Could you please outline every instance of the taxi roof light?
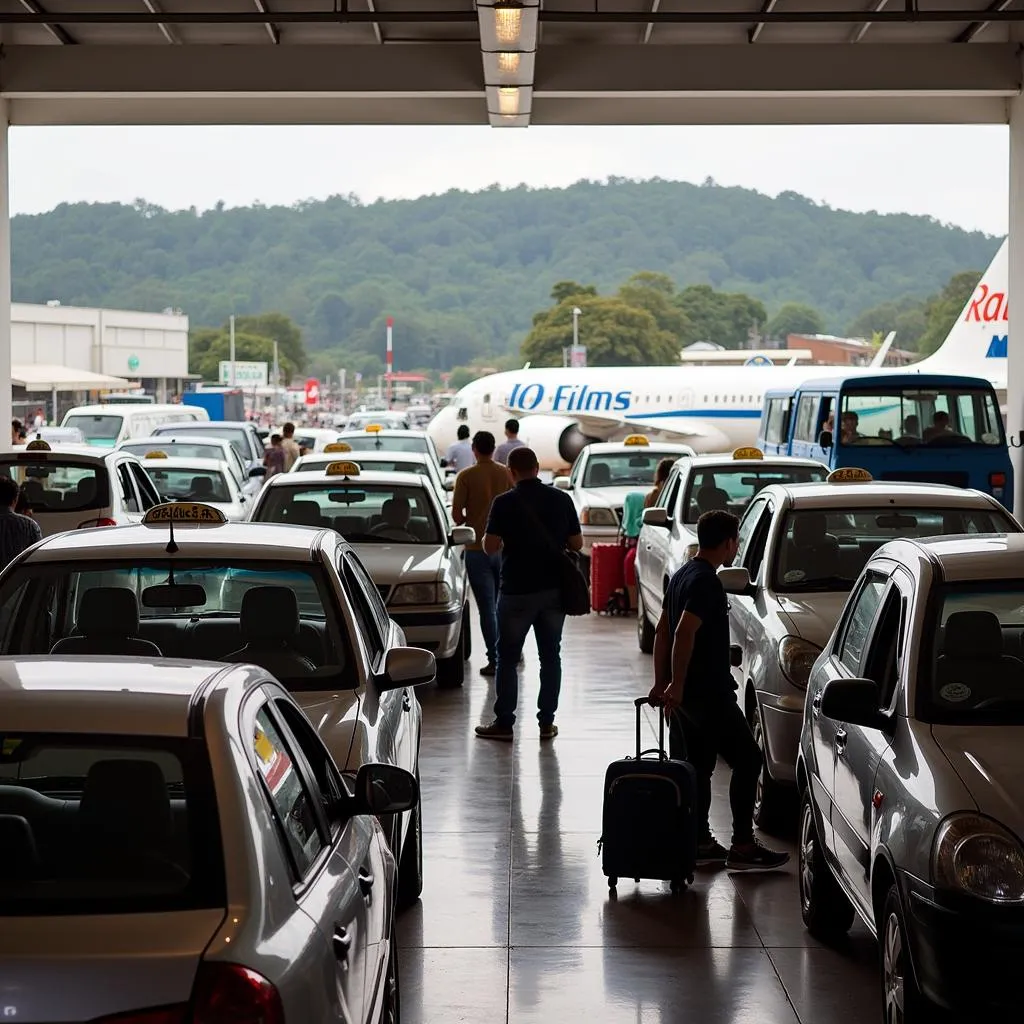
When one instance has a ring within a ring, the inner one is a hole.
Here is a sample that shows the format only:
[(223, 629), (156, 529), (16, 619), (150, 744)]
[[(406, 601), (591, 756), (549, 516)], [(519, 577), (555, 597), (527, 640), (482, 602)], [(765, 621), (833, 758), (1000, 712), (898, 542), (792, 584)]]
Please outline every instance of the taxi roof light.
[(146, 452), (145, 459), (167, 459), (168, 457), (167, 452), (160, 450), (155, 450)]
[(325, 472), (327, 476), (333, 476), (356, 477), (360, 476), (360, 468), (357, 463), (349, 461), (342, 461), (329, 463)]
[(52, 451), (51, 447), (49, 443), (41, 438), (37, 438), (27, 444), (26, 451)]
[(381, 425), (374, 423), (366, 426), (365, 430), (369, 433), (379, 433), (382, 429)]
[(624, 439), (623, 444), (627, 446), (649, 446), (649, 440), (646, 435), (640, 434), (631, 434)]
[(326, 445), (323, 450), (325, 454), (351, 452), (352, 450), (351, 445), (344, 442), (335, 442)]
[(852, 467), (841, 467), (829, 473), (826, 479), (826, 483), (840, 483), (871, 482), (873, 478), (869, 471), (862, 468)]
[(227, 517), (222, 510), (210, 505), (196, 502), (170, 502), (153, 506), (143, 515), (142, 524), (147, 526), (154, 525), (160, 526), (187, 523), (199, 526), (219, 526), (228, 522)]
[(764, 456), (761, 450), (752, 446), (746, 446), (735, 449), (732, 454), (733, 460), (763, 460)]

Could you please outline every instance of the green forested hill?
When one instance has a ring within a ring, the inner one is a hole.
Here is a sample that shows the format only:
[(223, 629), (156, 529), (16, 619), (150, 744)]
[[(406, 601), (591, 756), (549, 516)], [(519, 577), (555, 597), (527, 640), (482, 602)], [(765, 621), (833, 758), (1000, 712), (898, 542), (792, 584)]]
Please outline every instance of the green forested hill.
[(180, 306), (197, 325), (222, 323), (229, 314), (282, 310), (303, 326), (311, 350), (331, 350), (330, 359), (381, 352), (384, 316), (395, 315), (396, 365), (444, 368), (517, 351), (536, 311), (547, 306), (553, 283), (569, 278), (609, 292), (637, 270), (663, 271), (681, 287), (699, 282), (761, 298), (770, 316), (789, 300), (820, 309), (829, 330), (842, 331), (865, 309), (906, 296), (936, 293), (956, 271), (983, 269), (997, 248), (998, 239), (909, 215), (858, 214), (836, 210), (789, 192), (773, 199), (750, 190), (652, 180), (643, 183), (614, 179), (606, 183), (580, 182), (566, 189), (490, 189), (363, 205), (349, 196), (282, 207), (168, 211), (148, 204), (76, 204), (13, 220), (13, 290), (16, 301), (94, 305), (151, 310)]

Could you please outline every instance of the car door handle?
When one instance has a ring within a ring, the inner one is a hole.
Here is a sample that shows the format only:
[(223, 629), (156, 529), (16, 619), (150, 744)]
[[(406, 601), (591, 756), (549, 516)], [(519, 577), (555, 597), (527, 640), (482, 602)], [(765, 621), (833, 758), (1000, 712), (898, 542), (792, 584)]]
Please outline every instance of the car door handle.
[(820, 716), (822, 701), (822, 691), (817, 691), (812, 699), (812, 712), (815, 717)]
[(368, 871), (364, 869), (359, 872), (358, 879), (360, 889), (364, 896), (369, 899), (371, 895), (374, 882), (374, 875)]
[(407, 691), (403, 696), (403, 702), (402, 707), (404, 712), (411, 712), (411, 702)]
[(332, 940), (333, 950), (336, 958), (340, 961), (346, 961), (352, 941), (351, 936), (344, 927), (339, 925), (335, 928)]
[(845, 729), (839, 729), (836, 734), (835, 739), (835, 747), (837, 756), (841, 756), (844, 754), (847, 744), (848, 738), (848, 734)]

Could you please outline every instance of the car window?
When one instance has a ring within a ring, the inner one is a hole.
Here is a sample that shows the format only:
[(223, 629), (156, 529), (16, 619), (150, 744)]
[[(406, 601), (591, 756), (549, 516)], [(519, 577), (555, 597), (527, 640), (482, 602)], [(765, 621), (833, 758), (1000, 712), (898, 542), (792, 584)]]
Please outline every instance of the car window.
[(747, 552), (747, 548), (760, 518), (767, 506), (767, 499), (759, 498), (750, 504), (739, 525), (738, 538), (738, 546), (735, 563), (739, 565), (746, 565), (745, 557)]
[(129, 470), (136, 484), (144, 512), (160, 502), (160, 496), (146, 472), (141, 466), (130, 463)]
[(893, 585), (886, 594), (881, 612), (874, 627), (864, 659), (864, 676), (875, 681), (879, 688), (879, 708), (889, 710), (895, 696), (899, 674), (899, 643), (904, 605), (898, 589)]
[(0, 874), (0, 914), (10, 916), (151, 913), (225, 906), (224, 867), (211, 773), (204, 743), (183, 738), (26, 732), (0, 729), (0, 821), (3, 870)]
[(649, 452), (638, 448), (621, 452), (605, 452), (590, 455), (583, 473), (582, 487), (594, 489), (605, 487), (648, 487), (653, 486), (656, 468), (663, 455)]
[(53, 512), (80, 512), (107, 508), (110, 502), (110, 485), (107, 470), (101, 462), (92, 463), (62, 459), (58, 453), (12, 453), (0, 456), (0, 474), (10, 476), (15, 482), (25, 485), (25, 491), (33, 513), (43, 515)]
[(160, 495), (164, 501), (184, 501), (228, 503), (233, 500), (227, 479), (221, 470), (189, 467), (166, 467), (164, 460), (153, 460), (146, 465), (146, 471)]
[[(229, 441), (243, 459), (247, 460), (252, 458), (248, 436), (244, 428), (211, 426), (203, 421), (201, 428), (197, 426), (194, 432), (209, 437), (222, 438)], [(179, 424), (171, 424), (156, 428), (153, 433), (157, 435), (179, 433), (185, 433), (184, 428)]]
[(843, 665), (854, 675), (859, 673), (866, 642), (886, 586), (886, 578), (871, 572), (867, 577), (848, 611), (839, 657)]
[(113, 448), (117, 442), (124, 420), (124, 416), (113, 414), (76, 414), (67, 417), (61, 426), (79, 429), (87, 443), (95, 446)]
[(767, 542), (774, 517), (774, 508), (769, 500), (766, 512), (760, 518), (753, 533), (748, 550), (745, 565), (752, 580), (758, 579), (764, 558)]
[(126, 512), (138, 513), (140, 509), (133, 481), (126, 462), (120, 462), (117, 467), (117, 474), (123, 506)]
[(750, 501), (764, 488), (773, 484), (820, 482), (826, 478), (828, 471), (824, 466), (763, 464), (755, 461), (745, 462), (740, 461), (721, 465), (695, 468), (687, 487), (685, 506), (687, 524), (695, 524), (703, 512), (714, 510), (725, 510), (741, 516)]
[(375, 665), (378, 658), (383, 654), (387, 627), (387, 614), (380, 596), (380, 589), (372, 582), (359, 563), (350, 555), (344, 555), (342, 563), (342, 576), (362, 634), (370, 655), (371, 662)]
[(670, 518), (674, 513), (676, 502), (676, 498), (679, 492), (682, 473), (674, 470), (662, 489), (655, 503), (655, 507), (660, 507), (666, 509)]
[(305, 878), (317, 857), (326, 845), (326, 837), (322, 831), (317, 806), (323, 804), (323, 797), (301, 774), (292, 751), (265, 707), (257, 711), (252, 741), (252, 752), (267, 794), (274, 809), (279, 832), (298, 880)]

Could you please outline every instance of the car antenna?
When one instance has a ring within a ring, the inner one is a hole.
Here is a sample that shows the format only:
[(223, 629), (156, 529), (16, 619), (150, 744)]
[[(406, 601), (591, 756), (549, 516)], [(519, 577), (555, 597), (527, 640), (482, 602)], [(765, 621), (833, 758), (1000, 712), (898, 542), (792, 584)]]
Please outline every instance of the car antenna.
[[(174, 534), (173, 519), (168, 519), (169, 535), (169, 540), (165, 550), (167, 554), (174, 554), (179, 551), (179, 547), (175, 541)], [(173, 568), (171, 571), (173, 576)]]

